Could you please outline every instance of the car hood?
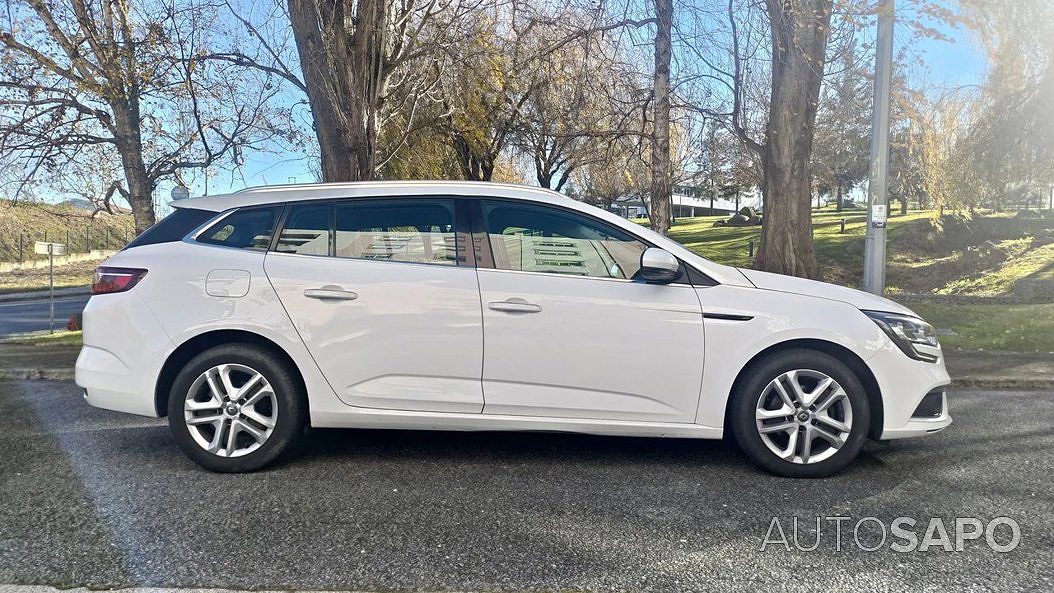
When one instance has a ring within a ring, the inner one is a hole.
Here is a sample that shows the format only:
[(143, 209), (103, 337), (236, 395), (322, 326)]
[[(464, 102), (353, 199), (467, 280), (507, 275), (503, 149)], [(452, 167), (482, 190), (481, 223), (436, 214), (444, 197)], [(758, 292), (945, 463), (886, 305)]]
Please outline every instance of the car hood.
[(740, 272), (758, 288), (838, 301), (846, 303), (863, 310), (873, 310), (918, 316), (909, 309), (891, 300), (862, 291), (836, 285), (796, 277), (741, 268)]

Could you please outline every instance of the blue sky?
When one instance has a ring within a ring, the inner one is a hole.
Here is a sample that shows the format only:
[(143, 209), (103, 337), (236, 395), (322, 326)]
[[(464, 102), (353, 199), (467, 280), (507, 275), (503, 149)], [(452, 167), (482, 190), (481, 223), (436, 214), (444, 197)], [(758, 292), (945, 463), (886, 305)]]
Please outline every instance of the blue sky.
[[(912, 40), (906, 37), (909, 33), (905, 27), (896, 28), (896, 42), (898, 46), (911, 42), (915, 43), (915, 51), (923, 57), (926, 71), (916, 74), (924, 77), (930, 86), (947, 88), (982, 83), (986, 66), (985, 56), (969, 31), (944, 25), (935, 26), (952, 41), (929, 39)], [(240, 175), (218, 170), (209, 183), (209, 193), (223, 193), (240, 189), (247, 186), (280, 184), (292, 182), (307, 183), (317, 181), (305, 162), (297, 155), (281, 155), (255, 153), (248, 156)], [(171, 184), (164, 184), (159, 189), (162, 204), (167, 202)], [(204, 194), (204, 185), (199, 181), (192, 189), (192, 196)]]

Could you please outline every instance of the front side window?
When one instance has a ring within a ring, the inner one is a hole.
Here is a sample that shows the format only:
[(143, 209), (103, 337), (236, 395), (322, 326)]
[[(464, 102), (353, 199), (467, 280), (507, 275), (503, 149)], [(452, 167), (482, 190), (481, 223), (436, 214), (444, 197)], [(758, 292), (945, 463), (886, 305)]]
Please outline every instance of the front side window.
[(227, 216), (219, 222), (198, 236), (197, 240), (201, 242), (239, 248), (267, 250), (272, 237), (278, 207), (254, 207), (239, 210)]
[(366, 200), (337, 203), (335, 217), (335, 253), (337, 257), (373, 260), (450, 265), (457, 265), (453, 200), (410, 199), (406, 200)]
[(627, 233), (575, 213), (545, 206), (499, 201), (485, 202), (483, 206), (486, 228), (497, 269), (574, 275), (601, 278), (632, 279), (639, 270), (641, 255), (647, 246)]
[(328, 203), (317, 204), (308, 203), (290, 206), (275, 248), (276, 252), (329, 256), (332, 206)]

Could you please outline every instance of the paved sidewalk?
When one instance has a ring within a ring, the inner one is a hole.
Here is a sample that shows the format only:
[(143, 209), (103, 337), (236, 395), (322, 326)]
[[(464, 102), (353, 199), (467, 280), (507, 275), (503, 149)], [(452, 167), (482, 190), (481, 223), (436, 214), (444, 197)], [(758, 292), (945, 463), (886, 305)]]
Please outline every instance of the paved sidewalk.
[(1046, 353), (1022, 353), (979, 351), (947, 351), (945, 355), (948, 368), (955, 385), (999, 389), (1032, 389), (1047, 390), (1054, 389), (1054, 354)]

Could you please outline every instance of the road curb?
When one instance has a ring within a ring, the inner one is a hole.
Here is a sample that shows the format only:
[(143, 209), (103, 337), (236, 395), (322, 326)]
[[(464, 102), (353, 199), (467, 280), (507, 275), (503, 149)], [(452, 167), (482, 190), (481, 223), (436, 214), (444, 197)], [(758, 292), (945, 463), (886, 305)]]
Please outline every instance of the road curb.
[(1054, 378), (1022, 378), (991, 376), (986, 377), (982, 376), (977, 377), (965, 376), (952, 376), (952, 389), (959, 387), (966, 388), (978, 388), (1000, 390), (1042, 391), (1049, 390), (1054, 390)]
[(72, 382), (74, 379), (74, 369), (68, 368), (41, 368), (37, 369), (0, 369), (0, 380), (32, 380)]
[[(42, 291), (31, 291), (15, 293), (0, 294), (0, 304), (7, 303), (11, 303), (30, 302), (49, 299), (50, 295), (50, 290), (44, 290)], [(91, 295), (91, 286), (84, 286), (82, 287), (74, 287), (55, 289), (55, 299), (77, 296)]]

